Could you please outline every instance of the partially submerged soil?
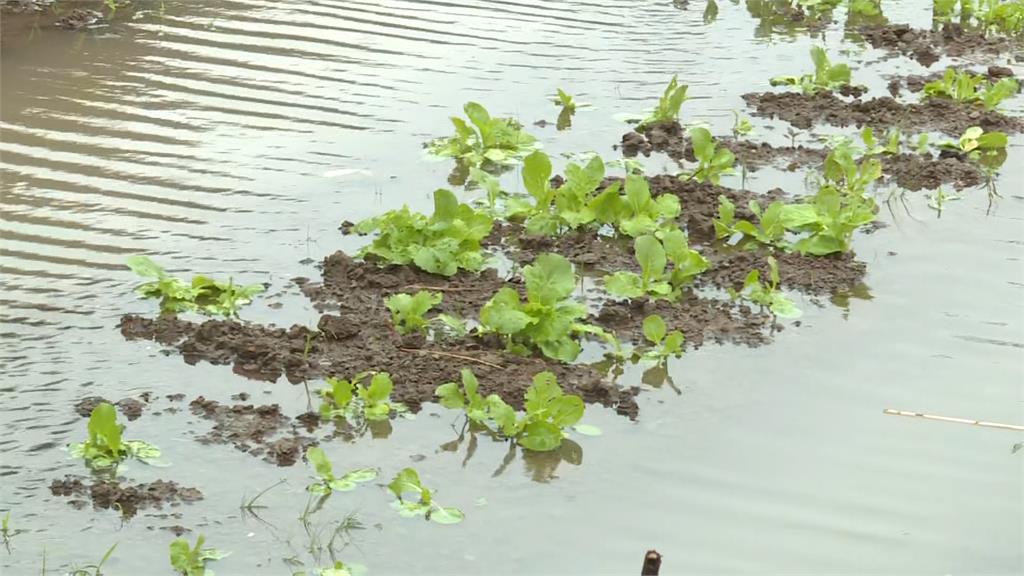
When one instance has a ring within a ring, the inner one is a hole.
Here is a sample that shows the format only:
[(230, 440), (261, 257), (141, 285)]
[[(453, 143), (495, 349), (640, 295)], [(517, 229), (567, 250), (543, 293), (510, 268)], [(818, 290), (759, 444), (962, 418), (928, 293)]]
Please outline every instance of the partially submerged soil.
[(200, 396), (189, 404), (192, 413), (215, 423), (210, 432), (198, 438), (201, 443), (230, 444), (239, 450), (254, 456), (262, 456), (265, 461), (281, 466), (291, 466), (299, 460), (309, 446), (316, 444), (316, 439), (300, 435), (297, 431), (298, 423), (282, 413), (278, 404), (256, 406), (249, 404), (226, 405)]
[(661, 152), (673, 159), (679, 161), (688, 155), (692, 157), (692, 150), (688, 150), (687, 142), (684, 136), (684, 131), (679, 123), (674, 121), (649, 125), (638, 128), (623, 135), (620, 146), (624, 157), (636, 157), (639, 153), (648, 158), (652, 152)]
[[(893, 182), (900, 188), (911, 191), (934, 190), (946, 184), (957, 190), (979, 186), (985, 183), (985, 174), (978, 165), (959, 155), (932, 156), (904, 152), (895, 155), (881, 154), (883, 183)], [(736, 155), (738, 162), (752, 172), (766, 166), (775, 166), (791, 171), (813, 168), (820, 168), (828, 152), (826, 148), (814, 148), (802, 146), (791, 147), (775, 147), (765, 143), (756, 143), (744, 140), (723, 139), (722, 143)]]
[(137, 398), (125, 398), (120, 400), (115, 403), (99, 396), (90, 396), (82, 399), (73, 406), (76, 413), (83, 417), (89, 417), (95, 407), (101, 403), (106, 402), (114, 405), (117, 409), (118, 413), (124, 416), (130, 421), (138, 419), (148, 404), (151, 398), (148, 393)]
[(868, 26), (860, 29), (860, 34), (872, 47), (886, 50), (915, 59), (924, 66), (929, 67), (943, 56), (958, 57), (978, 56), (989, 57), (1006, 52), (1020, 52), (1021, 44), (1013, 39), (996, 35), (984, 35), (975, 30), (966, 29), (955, 23), (946, 23), (938, 30), (915, 29), (906, 24), (897, 24), (882, 26)]
[(968, 127), (979, 126), (988, 131), (998, 130), (1008, 133), (1018, 133), (1024, 131), (1024, 119), (1010, 117), (995, 111), (987, 111), (978, 106), (957, 103), (943, 99), (930, 99), (924, 102), (907, 104), (901, 103), (890, 97), (880, 97), (865, 101), (858, 100), (846, 101), (831, 93), (824, 92), (813, 95), (807, 95), (797, 92), (765, 92), (744, 94), (743, 98), (754, 110), (754, 115), (782, 119), (801, 129), (809, 129), (815, 124), (822, 123), (840, 126), (858, 126), (868, 125), (884, 131), (895, 126), (905, 132), (938, 131), (958, 138)]
[[(905, 89), (912, 93), (921, 92), (927, 83), (941, 79), (945, 75), (945, 70), (941, 70), (925, 75), (912, 74), (904, 76), (893, 76), (888, 82), (887, 87), (891, 95), (895, 98), (899, 97), (901, 90)], [(1011, 68), (1004, 66), (992, 65), (981, 71), (964, 68), (954, 67), (958, 71), (984, 77), (987, 81), (993, 83), (1003, 78), (1012, 78), (1016, 75)], [(1024, 87), (1018, 83), (1018, 90)]]
[(197, 488), (183, 487), (172, 481), (157, 480), (149, 483), (127, 484), (123, 478), (112, 480), (89, 479), (81, 476), (68, 475), (62, 480), (53, 480), (50, 487), (51, 493), (57, 496), (72, 497), (70, 503), (76, 507), (84, 507), (89, 501), (97, 509), (117, 509), (126, 518), (134, 517), (139, 510), (152, 508), (161, 509), (164, 505), (177, 506), (183, 503), (189, 503), (204, 499), (202, 494)]

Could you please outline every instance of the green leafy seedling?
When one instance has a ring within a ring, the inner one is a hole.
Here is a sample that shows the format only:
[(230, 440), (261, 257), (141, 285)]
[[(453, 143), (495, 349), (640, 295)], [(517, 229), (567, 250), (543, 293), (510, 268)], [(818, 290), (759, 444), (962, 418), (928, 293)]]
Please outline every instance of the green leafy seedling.
[(687, 179), (694, 179), (701, 183), (708, 181), (715, 185), (719, 183), (721, 175), (732, 173), (732, 168), (735, 163), (735, 156), (731, 151), (723, 147), (717, 148), (713, 138), (708, 130), (702, 127), (694, 127), (689, 130), (691, 145), (699, 165), (693, 170), (685, 174)]
[(440, 292), (433, 292), (421, 290), (414, 295), (402, 293), (390, 296), (385, 299), (385, 304), (391, 314), (392, 321), (397, 331), (401, 334), (407, 334), (417, 332), (426, 333), (429, 321), (423, 316), (433, 307), (441, 303), (443, 297)]
[(129, 268), (141, 277), (155, 279), (140, 285), (136, 288), (136, 293), (144, 298), (160, 298), (160, 310), (165, 313), (192, 312), (229, 317), (236, 317), (240, 308), (244, 305), (250, 303), (255, 295), (265, 291), (262, 284), (254, 284), (245, 286), (235, 285), (232, 280), (222, 282), (200, 275), (196, 276), (188, 283), (168, 275), (164, 269), (145, 256), (136, 255), (127, 257), (126, 262)]
[(665, 89), (657, 105), (652, 112), (643, 119), (638, 125), (638, 129), (642, 129), (648, 126), (661, 123), (678, 122), (681, 105), (687, 100), (687, 94), (688, 86), (678, 84), (677, 75), (674, 75)]
[(995, 82), (990, 82), (983, 76), (966, 71), (948, 68), (941, 78), (927, 83), (923, 87), (922, 91), (924, 99), (933, 98), (947, 98), (959, 103), (979, 104), (986, 110), (995, 110), (1002, 101), (1015, 95), (1018, 91), (1018, 82), (1012, 78), (1003, 78)]
[(114, 468), (124, 460), (131, 457), (147, 463), (153, 463), (160, 455), (159, 448), (138, 440), (122, 440), (123, 426), (117, 423), (117, 413), (114, 406), (103, 401), (92, 410), (87, 426), (88, 438), (85, 442), (69, 446), (70, 453), (73, 457), (85, 459), (86, 463), (90, 468), (101, 470)]
[(492, 117), (483, 106), (475, 102), (468, 102), (463, 108), (469, 123), (459, 117), (452, 117), (451, 121), (455, 129), (455, 135), (433, 140), (425, 144), (427, 151), (435, 156), (456, 158), (465, 166), (486, 168), (515, 164), (538, 146), (536, 139), (524, 131), (521, 124), (510, 118)]
[(387, 263), (402, 265), (412, 264), (423, 271), (444, 276), (453, 276), (461, 269), (472, 271), (480, 271), (485, 261), (480, 245), (481, 240), (491, 232), (494, 216), (476, 210), (466, 204), (460, 204), (452, 191), (439, 189), (434, 192), (434, 212), (429, 218), (421, 214), (411, 212), (406, 206), (360, 222), (355, 229), (360, 233), (379, 232), (372, 243), (360, 250), (359, 255), (363, 257), (371, 255)]
[[(97, 564), (92, 564), (73, 568), (69, 575), (70, 576), (103, 576), (102, 567), (108, 561), (117, 547), (117, 542), (108, 549)], [(43, 572), (45, 575), (45, 566)]]
[[(407, 407), (400, 403), (391, 402), (390, 394), (393, 389), (393, 383), (388, 372), (363, 372), (355, 375), (352, 379), (330, 378), (326, 379), (327, 387), (318, 391), (323, 401), (319, 410), (321, 416), (324, 420), (340, 417), (351, 421), (361, 419), (371, 421), (386, 420), (393, 411), (399, 414), (407, 412)], [(369, 375), (370, 381), (368, 386), (362, 383)]]
[(344, 492), (354, 490), (359, 484), (374, 480), (377, 476), (377, 471), (372, 468), (362, 468), (350, 471), (339, 477), (334, 476), (332, 466), (321, 448), (314, 446), (307, 449), (306, 454), (307, 461), (313, 466), (318, 476), (319, 480), (307, 486), (307, 490), (312, 493), (326, 495), (338, 490)]
[[(422, 516), (429, 520), (439, 524), (455, 524), (464, 520), (464, 513), (456, 507), (444, 507), (433, 500), (431, 491), (422, 485), (417, 472), (412, 467), (407, 467), (399, 472), (388, 485), (388, 489), (394, 494), (397, 500), (391, 505), (397, 510), (401, 516), (408, 517)], [(407, 500), (403, 497), (407, 494), (414, 494), (417, 499), (413, 500)]]
[(169, 553), (171, 566), (180, 574), (184, 576), (213, 576), (213, 571), (206, 568), (206, 562), (212, 560), (219, 560), (227, 557), (230, 553), (211, 548), (203, 548), (205, 539), (203, 535), (199, 535), (194, 546), (190, 547), (188, 541), (183, 538), (177, 538), (169, 544)]
[(617, 347), (614, 337), (599, 328), (579, 321), (588, 314), (584, 305), (569, 299), (577, 282), (571, 265), (565, 257), (555, 254), (540, 254), (531, 265), (524, 266), (523, 273), (526, 289), (526, 302), (522, 302), (517, 291), (509, 287), (502, 288), (482, 307), (479, 318), (481, 332), (498, 334), (505, 339), (507, 347), (514, 352), (527, 353), (533, 348), (537, 348), (547, 357), (564, 362), (573, 362), (582, 349), (576, 338), (585, 334), (597, 335)]
[(772, 314), (780, 318), (799, 318), (803, 312), (787, 297), (777, 290), (779, 279), (777, 263), (774, 257), (768, 256), (769, 272), (769, 284), (761, 283), (758, 270), (751, 270), (745, 279), (741, 290), (737, 292), (730, 289), (730, 295), (734, 298), (743, 298), (761, 306), (769, 309)]
[(814, 73), (801, 76), (778, 76), (770, 79), (770, 85), (775, 86), (792, 86), (799, 87), (806, 95), (813, 95), (821, 91), (832, 91), (850, 85), (851, 74), (849, 66), (844, 63), (834, 64), (830, 62), (824, 49), (815, 45), (811, 50), (811, 57), (815, 67)]
[(649, 315), (643, 320), (642, 329), (645, 339), (651, 344), (652, 348), (644, 352), (643, 357), (660, 360), (673, 356), (677, 357), (682, 354), (682, 346), (684, 342), (683, 332), (676, 330), (669, 332), (663, 319), (660, 315)]

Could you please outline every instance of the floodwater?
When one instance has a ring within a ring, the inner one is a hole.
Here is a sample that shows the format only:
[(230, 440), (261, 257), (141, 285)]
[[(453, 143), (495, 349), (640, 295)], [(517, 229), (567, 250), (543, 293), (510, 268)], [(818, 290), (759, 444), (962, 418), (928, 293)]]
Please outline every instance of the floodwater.
[[(807, 69), (808, 34), (762, 34), (743, 3), (720, 2), (717, 22), (703, 24), (704, 2), (592, 1), (164, 1), (119, 9), (109, 25), (71, 33), (5, 16), (2, 61), (2, 248), (3, 383), (0, 387), (0, 511), (11, 510), (11, 528), (23, 530), (0, 557), (3, 574), (59, 573), (97, 560), (117, 542), (105, 574), (168, 574), (169, 526), (184, 525), (233, 555), (212, 565), (218, 574), (286, 574), (330, 563), (297, 519), (306, 503), (307, 467), (278, 468), (225, 446), (201, 446), (191, 438), (211, 425), (183, 411), (144, 416), (128, 426), (128, 436), (158, 444), (171, 468), (127, 467), (132, 480), (171, 479), (203, 490), (206, 500), (121, 520), (115, 511), (75, 510), (49, 492), (50, 481), (84, 469), (60, 448), (84, 438), (85, 423), (70, 407), (83, 396), (159, 395), (179, 393), (225, 401), (240, 391), (297, 415), (307, 405), (303, 386), (251, 382), (222, 366), (189, 366), (153, 343), (125, 342), (115, 327), (121, 314), (156, 310), (130, 292), (137, 279), (121, 264), (128, 253), (147, 253), (173, 271), (232, 276), (236, 282), (271, 282), (270, 291), (242, 315), (256, 322), (315, 323), (316, 314), (288, 279), (318, 276), (314, 262), (335, 250), (356, 248), (336, 227), (402, 204), (427, 210), (431, 190), (444, 184), (450, 164), (424, 159), (421, 142), (450, 132), (448, 120), (469, 99), (520, 118), (552, 154), (596, 150), (608, 159), (625, 128), (614, 116), (650, 107), (673, 72), (691, 87), (683, 121), (703, 120), (725, 134), (745, 92), (766, 89), (768, 77)], [(642, 392), (637, 423), (590, 406), (585, 420), (602, 427), (603, 437), (578, 439), (582, 451), (565, 460), (518, 456), (498, 475), (507, 447), (482, 437), (468, 461), (468, 444), (440, 449), (459, 435), (454, 413), (428, 406), (413, 420), (398, 420), (390, 437), (324, 445), (337, 471), (378, 465), (386, 476), (413, 464), (441, 503), (464, 509), (466, 522), (446, 527), (397, 517), (377, 485), (333, 496), (317, 519), (321, 530), (354, 511), (363, 527), (338, 542), (338, 558), (386, 574), (638, 574), (645, 549), (664, 553), (663, 574), (1019, 574), (1024, 572), (1024, 453), (1010, 453), (1020, 433), (883, 415), (890, 408), (1016, 424), (1024, 424), (1024, 139), (1015, 137), (997, 184), (1002, 196), (991, 203), (984, 190), (970, 190), (937, 218), (920, 192), (880, 214), (887, 228), (855, 240), (856, 254), (869, 264), (870, 297), (838, 302), (797, 299), (806, 317), (760, 349), (710, 345), (670, 362), (673, 384)], [(842, 12), (818, 40), (854, 64), (854, 79), (881, 95), (887, 74), (921, 72), (919, 64), (843, 41)], [(558, 86), (595, 106), (576, 114), (571, 130), (556, 132), (550, 96)], [(890, 20), (928, 27), (930, 1), (883, 2)], [(802, 191), (801, 176), (770, 169), (753, 174), (748, 186)], [(756, 137), (778, 144), (788, 141), (784, 122), (755, 121)], [(240, 500), (285, 479), (261, 499), (260, 520), (239, 511)], [(666, 159), (653, 158), (648, 172), (675, 169)], [(620, 383), (639, 384), (639, 369), (626, 372)], [(1007, 108), (1020, 115), (1020, 97)]]

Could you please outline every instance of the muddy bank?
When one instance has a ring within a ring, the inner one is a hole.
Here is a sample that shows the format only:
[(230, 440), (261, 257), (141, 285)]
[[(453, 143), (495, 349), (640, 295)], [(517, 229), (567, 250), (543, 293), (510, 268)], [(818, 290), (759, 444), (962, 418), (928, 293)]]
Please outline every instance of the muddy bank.
[(53, 480), (49, 488), (53, 495), (72, 498), (68, 503), (79, 509), (85, 507), (90, 501), (95, 509), (114, 509), (119, 511), (125, 519), (136, 515), (139, 510), (150, 509), (162, 509), (165, 504), (174, 507), (184, 503), (190, 503), (204, 499), (202, 493), (195, 488), (181, 486), (172, 481), (157, 480), (149, 483), (127, 484), (123, 478), (112, 480), (93, 480), (80, 476), (67, 475), (63, 480)]
[(1019, 40), (993, 35), (986, 36), (975, 30), (966, 29), (955, 23), (945, 23), (939, 30), (915, 29), (906, 24), (862, 27), (859, 31), (862, 38), (873, 47), (889, 51), (893, 55), (901, 55), (914, 59), (924, 66), (929, 67), (943, 56), (958, 57), (992, 57), (1001, 53), (1019, 51), (1022, 46)]
[[(232, 321), (212, 320), (199, 324), (172, 318), (149, 319), (127, 315), (121, 323), (122, 333), (129, 339), (166, 340), (166, 334), (184, 335), (174, 345), (188, 362), (203, 360), (216, 364), (233, 364), (237, 373), (274, 381), (283, 374), (294, 383), (331, 376), (348, 378), (359, 372), (369, 370), (389, 372), (395, 385), (391, 400), (404, 403), (416, 412), (423, 402), (433, 401), (436, 385), (457, 379), (461, 368), (470, 367), (479, 378), (482, 394), (497, 393), (514, 406), (521, 407), (522, 397), (534, 374), (546, 370), (554, 371), (564, 391), (580, 395), (588, 402), (606, 405), (627, 416), (636, 416), (635, 390), (624, 390), (604, 383), (597, 372), (585, 366), (567, 366), (538, 357), (523, 358), (506, 353), (494, 339), (469, 338), (456, 342), (429, 342), (421, 337), (400, 337), (393, 328), (382, 302), (374, 307), (341, 315), (324, 315), (320, 321), (323, 330), (314, 333), (295, 325), (289, 330)], [(285, 425), (272, 410), (269, 419), (279, 429)], [(329, 330), (330, 326), (359, 328), (341, 333)], [(307, 334), (311, 335), (309, 349), (305, 350)]]
[(105, 402), (115, 406), (119, 414), (123, 415), (127, 420), (132, 421), (138, 419), (153, 397), (150, 393), (145, 393), (136, 398), (125, 398), (116, 402), (112, 402), (100, 396), (90, 396), (82, 399), (76, 403), (73, 407), (76, 413), (83, 417), (89, 417), (94, 408), (101, 403)]
[(679, 161), (688, 156), (692, 159), (692, 151), (688, 147), (681, 125), (677, 122), (663, 122), (642, 127), (624, 134), (619, 145), (624, 156), (632, 158), (641, 155), (648, 157), (654, 152), (661, 152), (673, 159)]
[(801, 129), (809, 129), (814, 125), (820, 123), (842, 126), (852, 125), (857, 126), (869, 125), (883, 132), (893, 126), (905, 131), (919, 132), (928, 130), (942, 132), (957, 138), (969, 127), (979, 126), (988, 131), (998, 130), (1009, 133), (1018, 133), (1024, 130), (1024, 120), (1007, 116), (995, 111), (988, 111), (976, 106), (939, 99), (930, 99), (921, 103), (903, 104), (890, 97), (875, 98), (867, 101), (855, 100), (848, 102), (830, 93), (807, 95), (797, 92), (765, 92), (744, 94), (743, 98), (756, 116), (782, 119)]

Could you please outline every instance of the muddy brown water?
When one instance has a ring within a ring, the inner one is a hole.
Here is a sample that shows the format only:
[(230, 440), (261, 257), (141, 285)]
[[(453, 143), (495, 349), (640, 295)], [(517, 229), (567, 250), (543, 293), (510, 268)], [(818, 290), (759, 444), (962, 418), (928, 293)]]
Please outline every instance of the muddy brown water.
[[(153, 303), (135, 300), (124, 256), (142, 251), (180, 274), (211, 273), (271, 287), (242, 317), (260, 323), (316, 325), (319, 314), (291, 278), (319, 278), (315, 263), (336, 250), (354, 251), (362, 240), (340, 235), (336, 227), (402, 204), (429, 210), (431, 190), (444, 184), (451, 165), (423, 158), (421, 142), (449, 132), (448, 117), (471, 99), (521, 119), (552, 154), (594, 150), (611, 159), (626, 127), (613, 117), (649, 106), (674, 72), (691, 87), (683, 121), (708, 121), (716, 135), (727, 135), (734, 109), (750, 116), (741, 95), (766, 90), (768, 77), (807, 70), (808, 34), (768, 33), (741, 3), (720, 2), (717, 22), (702, 23), (703, 1), (681, 8), (670, 2), (167, 2), (123, 7), (103, 25), (71, 32), (51, 27), (53, 16), (3, 17), (0, 119), (3, 318), (0, 463), (0, 512), (11, 511), (12, 553), (0, 551), (3, 574), (57, 573), (98, 560), (113, 542), (119, 546), (105, 567), (112, 574), (168, 574), (167, 543), (183, 530), (233, 554), (213, 566), (219, 574), (277, 574), (329, 565), (329, 554), (309, 554), (312, 537), (296, 519), (306, 504), (307, 466), (280, 467), (230, 444), (206, 442), (215, 423), (188, 407), (198, 396), (225, 405), (276, 405), (291, 419), (307, 410), (304, 386), (247, 380), (227, 366), (189, 365), (157, 343), (124, 340), (116, 326), (124, 313), (153, 314)], [(886, 407), (1016, 424), (1024, 423), (1024, 139), (1014, 135), (993, 204), (982, 188), (967, 189), (936, 218), (921, 190), (879, 213), (886, 227), (855, 239), (856, 256), (867, 265), (866, 285), (848, 296), (795, 296), (806, 315), (759, 348), (709, 343), (670, 363), (666, 374), (630, 365), (618, 383), (641, 388), (637, 421), (592, 404), (584, 420), (603, 429), (601, 438), (579, 437), (555, 455), (510, 454), (505, 444), (463, 434), (455, 414), (434, 405), (356, 437), (295, 428), (295, 438), (318, 437), (338, 472), (367, 465), (381, 468), (380, 484), (404, 466), (415, 466), (440, 503), (465, 510), (465, 523), (445, 527), (397, 517), (378, 484), (333, 496), (316, 518), (316, 531), (355, 512), (361, 523), (337, 558), (368, 566), (372, 574), (635, 574), (648, 548), (664, 553), (663, 573), (1015, 574), (1024, 571), (1024, 453), (1010, 454), (1017, 433), (882, 415)], [(94, 395), (116, 400), (149, 398), (125, 434), (160, 446), (166, 469), (131, 463), (121, 473), (126, 488), (168, 480), (203, 496), (145, 508), (123, 523), (115, 510), (71, 505), (50, 486), (85, 470), (61, 448), (85, 437), (76, 403)], [(932, 66), (845, 41), (842, 11), (815, 39), (851, 63), (869, 98), (885, 96), (888, 74), (927, 74), (949, 63), (1006, 64), (1006, 57), (940, 61)], [(775, 166), (749, 174), (749, 188), (805, 193), (804, 173)], [(595, 107), (578, 111), (569, 131), (555, 131), (556, 108), (546, 98), (559, 86)], [(883, 3), (890, 20), (927, 28), (929, 1)], [(753, 139), (788, 147), (785, 121), (757, 118)], [(284, 479), (260, 500), (259, 519), (239, 511), (239, 502)], [(797, 145), (821, 145), (813, 137), (842, 131), (818, 124), (797, 136)], [(674, 162), (657, 152), (645, 161), (651, 174), (676, 170)], [(1021, 117), (1022, 98), (1007, 103), (1006, 113)]]

